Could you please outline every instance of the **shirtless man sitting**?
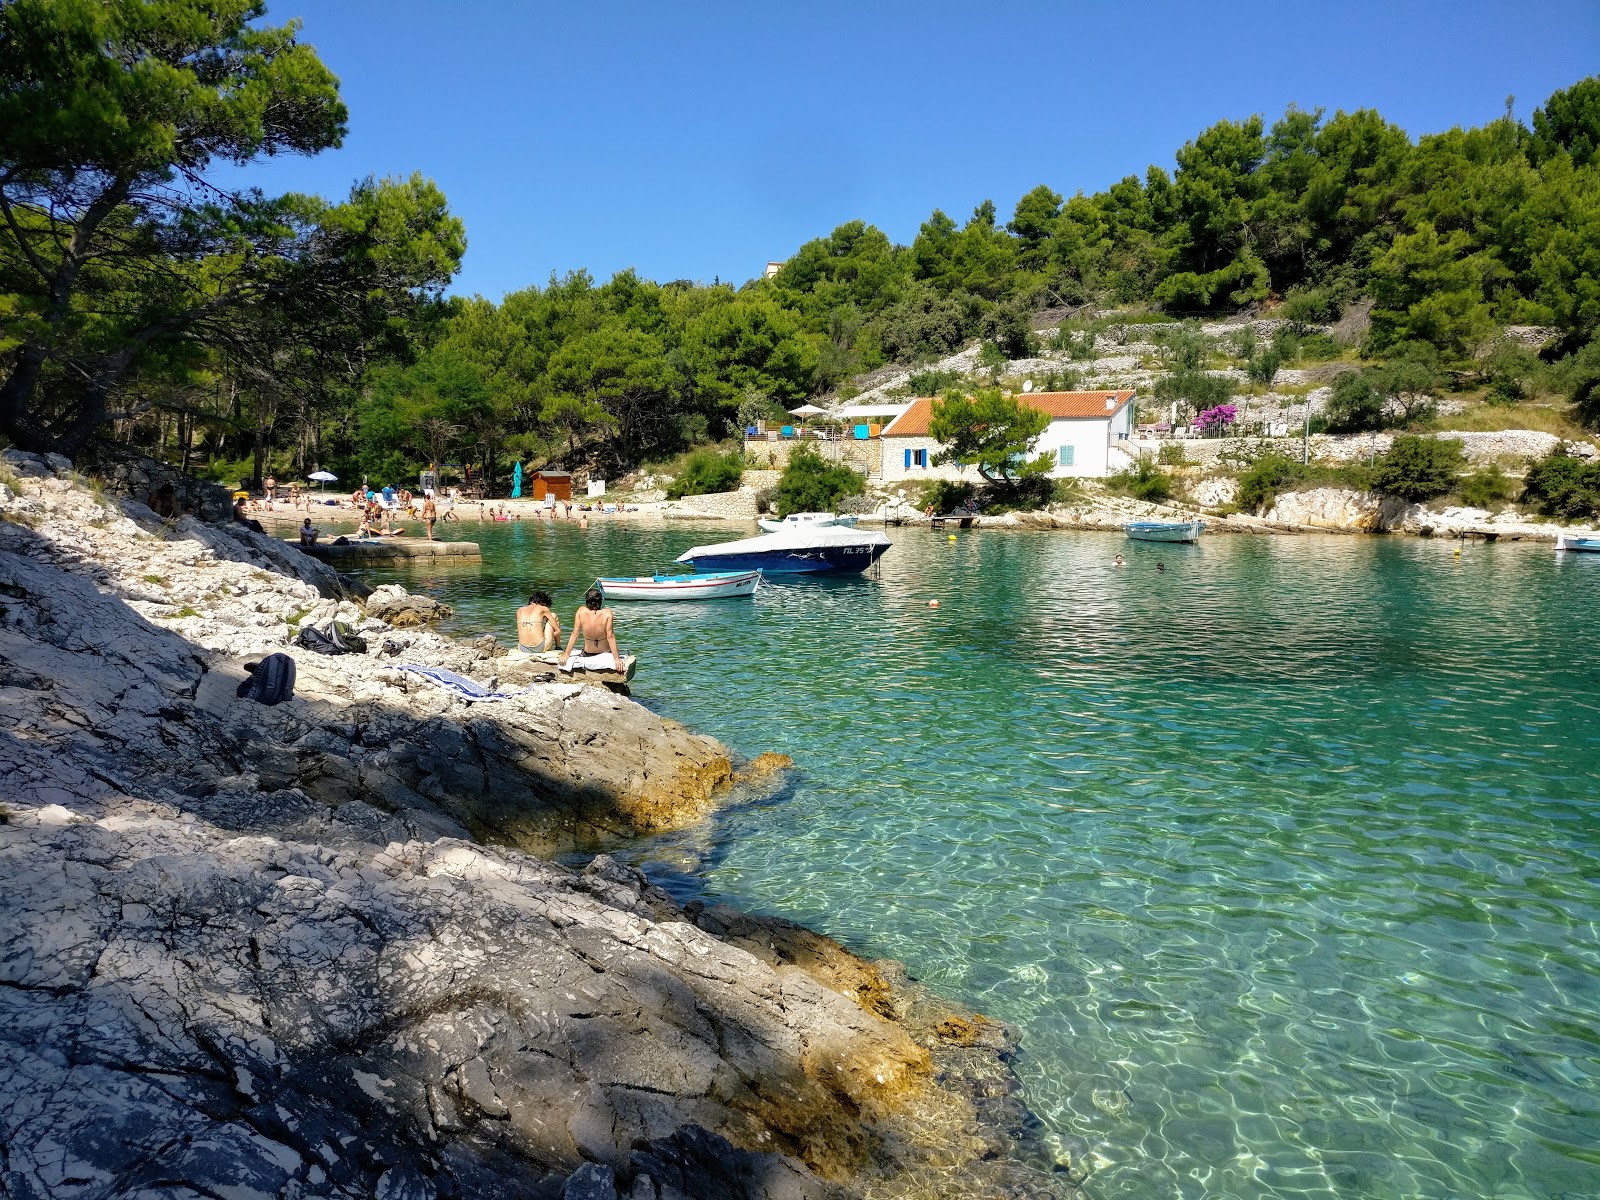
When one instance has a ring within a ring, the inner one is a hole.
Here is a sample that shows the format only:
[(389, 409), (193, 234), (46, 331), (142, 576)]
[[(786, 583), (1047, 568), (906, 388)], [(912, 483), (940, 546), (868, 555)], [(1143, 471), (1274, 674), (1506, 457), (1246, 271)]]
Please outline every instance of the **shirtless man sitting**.
[(530, 595), (528, 603), (517, 610), (518, 649), (529, 654), (541, 654), (555, 650), (559, 644), (560, 634), (559, 620), (551, 609), (551, 597), (544, 590), (536, 590)]
[[(583, 607), (575, 612), (573, 629), (565, 651), (566, 659), (563, 669), (569, 671), (576, 669), (621, 671), (621, 659), (614, 636), (613, 613), (604, 607), (603, 592), (597, 587), (591, 587), (586, 593)], [(580, 634), (585, 642), (582, 653), (575, 653), (574, 649)]]

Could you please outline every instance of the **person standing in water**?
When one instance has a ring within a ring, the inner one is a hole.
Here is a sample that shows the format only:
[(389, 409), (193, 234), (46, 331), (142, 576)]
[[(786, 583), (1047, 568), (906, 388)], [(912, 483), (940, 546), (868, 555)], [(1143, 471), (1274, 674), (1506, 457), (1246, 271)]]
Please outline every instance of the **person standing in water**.
[(427, 540), (434, 541), (434, 527), (438, 517), (437, 508), (431, 490), (424, 499), (421, 510), (421, 519), (426, 526)]
[[(604, 605), (603, 592), (597, 587), (591, 587), (585, 595), (584, 606), (576, 611), (573, 628), (566, 648), (564, 669), (569, 671), (578, 668), (590, 670), (620, 670), (621, 657), (615, 640), (613, 614)], [(584, 643), (582, 653), (575, 653), (575, 646), (580, 635)]]
[(555, 650), (559, 644), (561, 632), (558, 619), (551, 607), (551, 598), (545, 590), (534, 590), (529, 597), (528, 603), (517, 610), (518, 648), (526, 653), (539, 654)]

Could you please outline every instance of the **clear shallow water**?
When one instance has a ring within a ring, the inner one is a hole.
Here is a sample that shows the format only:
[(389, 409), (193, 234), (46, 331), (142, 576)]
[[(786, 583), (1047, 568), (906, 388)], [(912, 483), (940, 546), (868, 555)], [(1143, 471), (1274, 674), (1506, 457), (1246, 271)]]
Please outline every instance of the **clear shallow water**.
[[(1142, 546), (1104, 535), (898, 530), (878, 578), (767, 585), (754, 602), (618, 606), (619, 641), (642, 654), (635, 696), (746, 753), (789, 752), (800, 769), (784, 794), (635, 849), (658, 880), (813, 924), (867, 953), (900, 958), (927, 983), (1021, 1027), (1027, 1099), (1078, 1161), (1092, 1160), (1094, 1197), (1589, 1197), (1600, 1195), (1600, 657), (1600, 562), (1524, 545), (1486, 546), (1347, 538), (1209, 538), (1198, 548)], [(565, 622), (596, 573), (642, 573), (695, 543), (736, 536), (739, 528), (474, 526), (460, 531), (485, 543), (485, 563), (393, 573), (457, 605), (456, 629), (512, 636), (510, 611), (537, 582), (554, 590)]]

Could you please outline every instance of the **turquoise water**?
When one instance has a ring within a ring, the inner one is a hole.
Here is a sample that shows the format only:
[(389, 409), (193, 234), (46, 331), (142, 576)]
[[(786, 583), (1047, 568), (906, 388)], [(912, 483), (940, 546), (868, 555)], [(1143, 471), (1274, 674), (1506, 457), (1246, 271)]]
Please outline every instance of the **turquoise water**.
[[(900, 531), (876, 578), (768, 584), (754, 601), (618, 606), (619, 641), (642, 654), (637, 698), (747, 753), (786, 751), (800, 768), (782, 795), (633, 849), (663, 883), (806, 922), (869, 954), (901, 958), (917, 977), (1021, 1028), (1026, 1097), (1076, 1163), (1091, 1163), (1093, 1197), (1589, 1197), (1600, 1195), (1600, 654), (1600, 558), (1559, 560), (1548, 548), (1367, 539), (1214, 537), (1195, 548), (1137, 545), (1107, 534)], [(595, 574), (645, 572), (692, 544), (737, 535), (737, 528), (521, 525), (486, 528), (483, 566), (412, 570), (399, 577), (458, 605), (457, 629), (512, 637), (510, 610), (536, 582), (555, 590), (564, 621)]]

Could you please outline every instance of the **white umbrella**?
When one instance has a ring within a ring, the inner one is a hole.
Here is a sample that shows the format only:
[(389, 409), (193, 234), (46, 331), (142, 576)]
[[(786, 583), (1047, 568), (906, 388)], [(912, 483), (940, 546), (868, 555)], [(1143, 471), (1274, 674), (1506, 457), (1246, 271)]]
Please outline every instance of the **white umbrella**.
[(804, 417), (822, 414), (828, 410), (810, 404), (806, 404), (792, 410), (788, 410), (791, 415)]
[(320, 485), (326, 482), (337, 481), (337, 476), (332, 473), (325, 471), (316, 471), (307, 476), (308, 480), (318, 482), (320, 491)]

